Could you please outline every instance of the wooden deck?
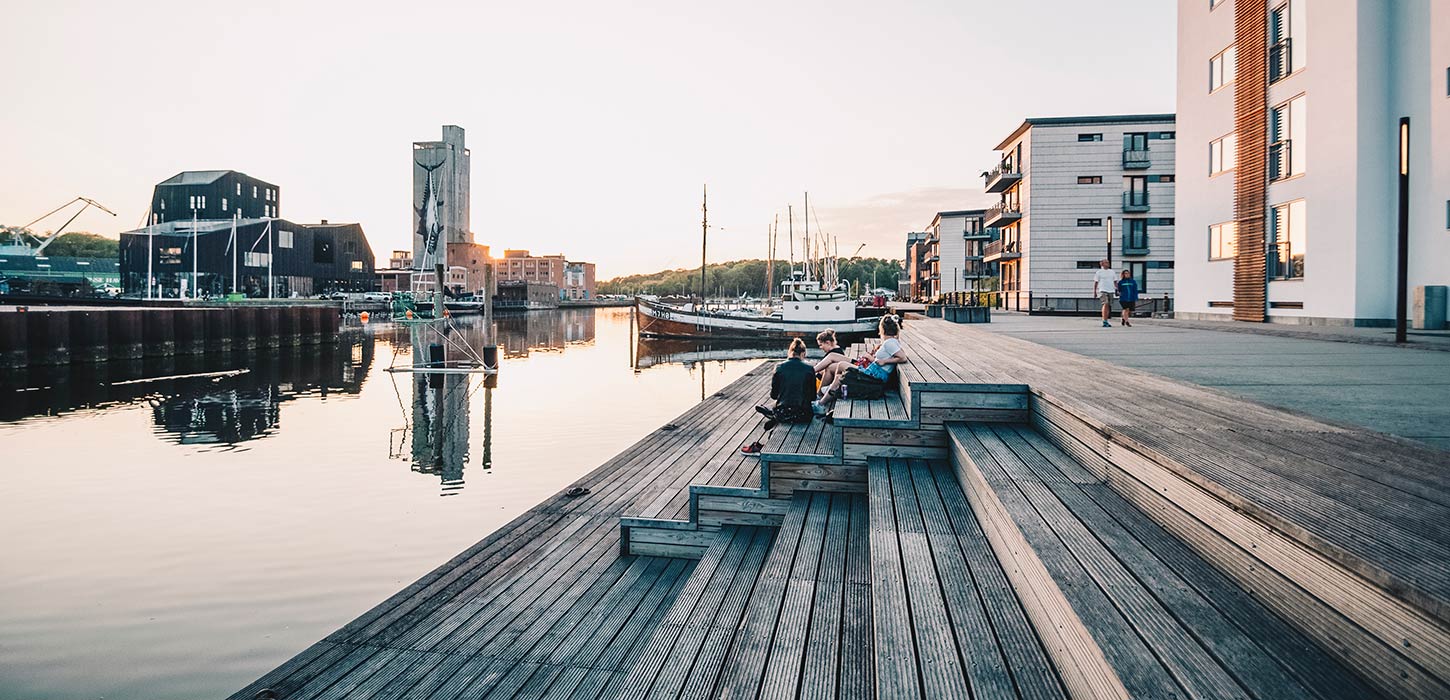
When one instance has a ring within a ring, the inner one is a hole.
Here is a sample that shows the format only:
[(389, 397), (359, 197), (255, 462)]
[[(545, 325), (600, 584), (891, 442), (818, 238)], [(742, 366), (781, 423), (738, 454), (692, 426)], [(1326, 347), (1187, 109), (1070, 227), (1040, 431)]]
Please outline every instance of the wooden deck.
[(586, 498), (553, 497), (232, 697), (248, 700), (267, 687), (279, 698), (669, 697), (1012, 698), (1450, 698), (1450, 462), (1446, 453), (1347, 426), (1331, 425), (1167, 379), (944, 321), (911, 320), (902, 334), (911, 361), (899, 368), (900, 388), (879, 401), (846, 401), (833, 421), (776, 428), (760, 456), (742, 455), (738, 447), (762, 436), (753, 406), (767, 400), (770, 366), (761, 366), (577, 482), (593, 490)]

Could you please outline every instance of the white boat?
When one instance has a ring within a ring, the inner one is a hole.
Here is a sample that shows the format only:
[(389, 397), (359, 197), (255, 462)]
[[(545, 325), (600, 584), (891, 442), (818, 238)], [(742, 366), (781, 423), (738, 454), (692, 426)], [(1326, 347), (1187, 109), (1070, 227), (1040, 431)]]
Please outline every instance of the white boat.
[(785, 300), (773, 314), (753, 317), (736, 314), (696, 310), (692, 307), (670, 305), (640, 297), (636, 301), (640, 334), (645, 337), (664, 338), (711, 338), (725, 340), (751, 340), (796, 337), (811, 337), (825, 329), (833, 329), (841, 336), (861, 336), (874, 335), (880, 319), (886, 312), (885, 308), (859, 306), (852, 300)]

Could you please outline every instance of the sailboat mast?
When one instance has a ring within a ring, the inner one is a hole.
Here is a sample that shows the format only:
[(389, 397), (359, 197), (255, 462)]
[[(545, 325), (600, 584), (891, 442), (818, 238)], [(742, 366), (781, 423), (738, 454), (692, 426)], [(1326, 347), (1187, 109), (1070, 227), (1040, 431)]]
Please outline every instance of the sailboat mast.
[(812, 279), (812, 268), (814, 264), (814, 257), (811, 253), (809, 227), (810, 212), (809, 205), (809, 196), (807, 191), (805, 194), (805, 207), (803, 213), (805, 221), (805, 225), (803, 237), (803, 243), (805, 247), (806, 262), (805, 264), (807, 281)]
[(700, 292), (700, 305), (698, 311), (703, 312), (705, 308), (706, 262), (706, 252), (708, 221), (707, 192), (707, 185), (702, 185), (702, 258)]
[(789, 252), (790, 278), (794, 280), (794, 249), (793, 226), (793, 205), (788, 205), (788, 232)]

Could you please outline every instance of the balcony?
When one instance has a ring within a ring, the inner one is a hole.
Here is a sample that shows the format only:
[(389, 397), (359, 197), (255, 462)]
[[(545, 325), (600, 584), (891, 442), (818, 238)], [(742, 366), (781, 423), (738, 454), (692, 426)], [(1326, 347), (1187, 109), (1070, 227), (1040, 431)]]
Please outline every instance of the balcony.
[(1274, 143), (1269, 146), (1268, 160), (1269, 180), (1274, 181), (1286, 178), (1294, 174), (1292, 166), (1292, 140), (1283, 140)]
[(1004, 202), (986, 210), (983, 221), (984, 225), (990, 227), (1002, 224), (1009, 224), (1020, 220), (1022, 216), (1020, 209), (1020, 205)]
[(975, 240), (989, 240), (997, 236), (998, 229), (994, 228), (980, 228), (982, 229), (964, 231), (963, 238), (968, 241)]
[(997, 240), (987, 244), (984, 250), (983, 262), (989, 263), (1001, 260), (1014, 260), (1021, 257), (1020, 246), (1018, 241)]
[(1150, 209), (1148, 191), (1128, 191), (1123, 193), (1122, 210), (1125, 213), (1139, 213), (1148, 212)]
[(1269, 83), (1271, 84), (1289, 75), (1292, 71), (1292, 40), (1288, 36), (1271, 45), (1269, 49), (1268, 65), (1269, 69)]
[(1123, 236), (1122, 243), (1122, 256), (1144, 256), (1150, 253), (1148, 236), (1145, 234), (1132, 234)]
[(1151, 164), (1150, 151), (1146, 148), (1139, 149), (1133, 148), (1125, 148), (1122, 155), (1122, 167), (1126, 170), (1138, 170), (1150, 168)]
[(993, 170), (983, 174), (986, 193), (1002, 193), (1021, 181), (1022, 175), (1014, 165), (1005, 162), (1000, 164)]

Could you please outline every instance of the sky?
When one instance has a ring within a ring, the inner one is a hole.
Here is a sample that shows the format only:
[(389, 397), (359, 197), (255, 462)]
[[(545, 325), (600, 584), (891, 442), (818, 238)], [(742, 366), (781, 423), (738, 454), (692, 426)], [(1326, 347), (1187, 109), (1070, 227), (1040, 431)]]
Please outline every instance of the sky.
[[(837, 238), (841, 252), (901, 258), (905, 233), (926, 227), (935, 212), (983, 205), (980, 173), (996, 163), (992, 148), (1026, 117), (1174, 111), (1175, 3), (1168, 0), (1056, 0), (904, 2), (445, 2), (148, 0), (141, 3), (59, 0), (0, 0), (0, 224), (21, 225), (81, 194), (118, 213), (85, 212), (71, 228), (112, 235), (141, 225), (155, 184), (182, 170), (234, 169), (279, 185), (286, 220), (360, 222), (380, 263), (392, 249), (411, 248), (411, 142), (439, 139), (442, 124), (464, 126), (472, 156), (472, 228), (479, 243), (596, 262), (599, 278), (699, 265), (701, 187), (709, 186), (712, 261), (765, 256), (768, 227), (780, 216), (780, 257), (786, 257), (787, 205), (794, 205), (796, 236), (802, 233), (803, 192), (810, 191), (812, 224)], [(57, 216), (35, 226), (44, 231), (65, 222)]]

